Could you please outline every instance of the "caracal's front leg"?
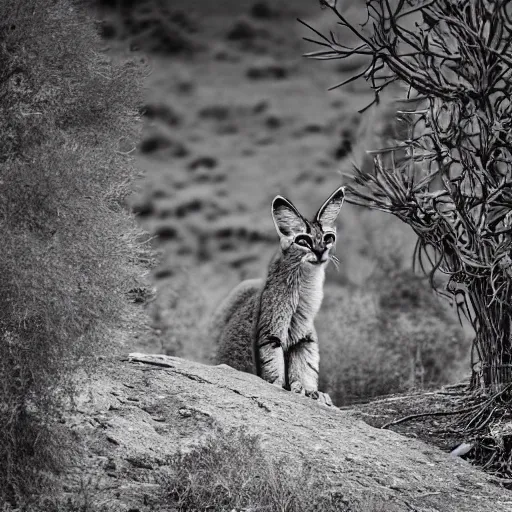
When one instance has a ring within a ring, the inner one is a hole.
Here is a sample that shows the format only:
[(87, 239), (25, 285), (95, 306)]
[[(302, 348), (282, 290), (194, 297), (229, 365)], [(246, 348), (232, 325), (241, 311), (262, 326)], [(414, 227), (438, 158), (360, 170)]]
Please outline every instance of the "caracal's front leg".
[(265, 287), (260, 298), (260, 308), (255, 337), (255, 354), (257, 374), (266, 381), (283, 388), (286, 384), (286, 373), (284, 351), (287, 344), (288, 329), (293, 310), (293, 304), (289, 301), (284, 293)]
[(316, 333), (314, 330), (309, 335), (301, 339), (288, 350), (287, 357), (287, 363), (288, 380), (291, 391), (309, 396), (327, 405), (332, 405), (332, 401), (328, 394), (320, 392), (318, 390), (319, 360), (319, 351)]
[(285, 365), (283, 348), (280, 338), (274, 335), (268, 335), (257, 340), (258, 360), (259, 364), (258, 373), (260, 377), (269, 382), (280, 387), (284, 387), (286, 380)]

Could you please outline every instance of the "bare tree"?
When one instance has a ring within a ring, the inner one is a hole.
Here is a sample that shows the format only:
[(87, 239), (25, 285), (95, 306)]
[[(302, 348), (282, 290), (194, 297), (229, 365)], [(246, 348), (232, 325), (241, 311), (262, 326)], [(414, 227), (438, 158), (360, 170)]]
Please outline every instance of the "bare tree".
[(505, 0), (398, 0), (392, 5), (389, 0), (367, 0), (367, 21), (362, 25), (351, 23), (332, 0), (321, 0), (321, 4), (332, 11), (339, 24), (355, 36), (357, 44), (347, 45), (340, 42), (333, 32), (326, 36), (308, 25), (317, 37), (310, 40), (322, 48), (307, 55), (319, 59), (348, 59), (366, 57), (366, 65), (337, 88), (359, 79), (365, 79), (374, 91), (374, 100), (369, 106), (379, 102), (381, 93), (393, 83), (404, 84), (404, 93), (397, 107), (397, 119), (403, 136), (388, 147), (373, 151), (374, 169), (370, 174), (355, 168), (347, 188), (349, 202), (394, 214), (409, 225), (418, 235), (416, 260), (430, 276), (432, 286), (455, 301), (459, 311), (471, 321), (476, 334), (473, 345), (472, 387), (500, 393), (512, 386), (511, 298), (512, 247), (512, 2)]

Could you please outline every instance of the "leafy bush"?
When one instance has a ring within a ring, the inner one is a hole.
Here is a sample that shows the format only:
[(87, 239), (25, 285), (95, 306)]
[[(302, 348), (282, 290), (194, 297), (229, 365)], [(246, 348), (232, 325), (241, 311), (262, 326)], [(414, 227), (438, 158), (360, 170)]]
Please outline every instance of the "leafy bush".
[(134, 139), (136, 129), (131, 114), (135, 108), (140, 74), (132, 63), (112, 64), (97, 52), (98, 38), (93, 24), (74, 2), (63, 0), (29, 1), (5, 0), (0, 6), (0, 127), (3, 136), (0, 147), (0, 236), (2, 241), (0, 295), (0, 500), (15, 503), (39, 489), (44, 482), (43, 474), (56, 470), (71, 454), (65, 450), (64, 430), (58, 422), (60, 411), (72, 394), (74, 373), (107, 347), (112, 348), (112, 330), (119, 324), (124, 307), (123, 294), (139, 273), (134, 255), (137, 229), (132, 219), (122, 207), (124, 191), (134, 172), (130, 158), (117, 151), (119, 138)]

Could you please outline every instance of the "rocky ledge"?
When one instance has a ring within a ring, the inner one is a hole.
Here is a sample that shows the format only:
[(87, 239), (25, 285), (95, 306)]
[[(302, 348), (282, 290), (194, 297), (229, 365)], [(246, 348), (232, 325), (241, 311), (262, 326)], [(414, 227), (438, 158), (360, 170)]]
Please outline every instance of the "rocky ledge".
[(164, 472), (169, 456), (198, 444), (217, 428), (227, 429), (241, 427), (260, 437), (262, 447), (269, 458), (286, 459), (292, 465), (308, 462), (319, 476), (353, 503), (360, 503), (370, 495), (387, 510), (395, 512), (503, 512), (512, 510), (512, 494), (490, 483), (487, 475), (467, 463), (423, 442), (386, 430), (375, 429), (357, 418), (352, 412), (322, 405), (313, 400), (272, 386), (253, 375), (241, 373), (226, 366), (208, 366), (169, 356), (133, 354), (125, 358), (109, 361), (104, 372), (85, 386), (76, 410), (67, 421), (84, 446), (83, 464), (68, 476), (67, 491), (72, 492), (77, 485), (94, 482), (95, 500), (107, 505), (108, 510), (151, 511), (151, 497), (159, 493), (159, 474)]

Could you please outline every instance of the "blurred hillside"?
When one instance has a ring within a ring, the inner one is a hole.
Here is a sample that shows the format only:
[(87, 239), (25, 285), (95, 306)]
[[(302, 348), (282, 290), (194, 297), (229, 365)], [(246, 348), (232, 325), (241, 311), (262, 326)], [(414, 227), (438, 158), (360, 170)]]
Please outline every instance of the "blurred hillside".
[[(159, 291), (149, 306), (158, 335), (133, 348), (207, 361), (213, 351), (207, 333), (209, 316), (222, 298), (242, 279), (264, 275), (277, 241), (270, 214), (270, 202), (277, 193), (289, 197), (302, 213), (310, 217), (342, 180), (340, 172), (349, 172), (353, 161), (364, 165), (364, 151), (378, 144), (377, 137), (390, 129), (384, 117), (374, 110), (363, 116), (357, 113), (372, 98), (364, 81), (328, 93), (327, 89), (351, 76), (362, 62), (312, 61), (301, 55), (316, 48), (301, 38), (315, 36), (296, 20), (297, 16), (323, 31), (339, 29), (326, 11), (314, 0), (242, 1), (157, 0), (138, 3), (102, 0), (103, 34), (112, 46), (129, 44), (133, 51), (150, 52), (152, 72), (147, 82), (147, 102), (143, 110), (147, 123), (139, 154), (139, 166), (148, 171), (147, 181), (132, 201), (145, 226), (157, 235), (162, 247), (162, 263), (155, 274)], [(390, 216), (345, 205), (340, 217), (337, 255), (341, 261), (340, 270), (328, 268), (325, 303), (317, 324), (325, 362), (325, 385), (344, 402), (407, 388), (450, 381), (459, 377), (458, 368), (466, 360), (468, 341), (447, 307), (432, 297), (428, 283), (410, 273), (414, 236), (409, 228)], [(363, 383), (348, 394), (336, 392), (355, 376), (350, 371), (344, 379), (347, 367), (372, 375), (372, 383)], [(362, 19), (361, 2), (345, 2), (348, 16)], [(404, 297), (386, 304), (388, 296)], [(385, 317), (396, 319), (391, 326), (384, 322)]]

